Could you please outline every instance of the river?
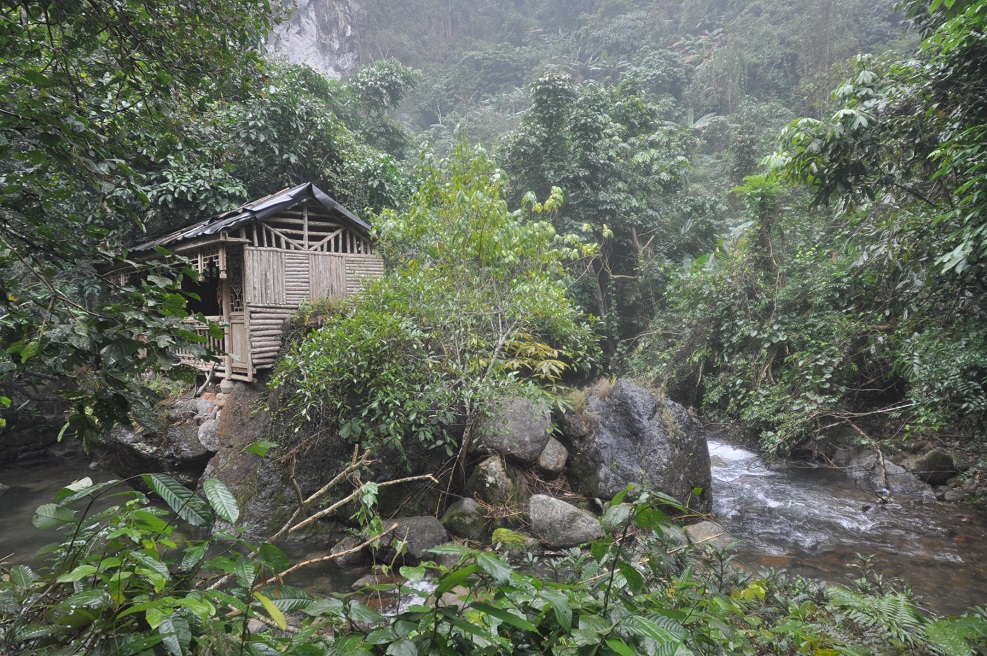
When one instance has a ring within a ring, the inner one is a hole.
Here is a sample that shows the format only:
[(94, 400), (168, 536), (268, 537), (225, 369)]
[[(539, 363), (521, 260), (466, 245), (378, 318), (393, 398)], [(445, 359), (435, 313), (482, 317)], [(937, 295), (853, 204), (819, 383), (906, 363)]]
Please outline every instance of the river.
[[(919, 496), (898, 495), (883, 505), (874, 492), (837, 470), (786, 463), (767, 466), (756, 454), (717, 438), (710, 440), (715, 518), (739, 542), (738, 556), (746, 564), (784, 568), (799, 574), (842, 584), (859, 575), (851, 566), (858, 554), (870, 558), (870, 567), (886, 578), (899, 577), (908, 583), (921, 607), (943, 614), (959, 614), (973, 605), (987, 604), (987, 515), (968, 506), (926, 502)], [(39, 547), (60, 538), (57, 532), (40, 533), (30, 524), (35, 507), (52, 499), (56, 490), (83, 476), (106, 481), (111, 475), (89, 469), (85, 456), (69, 451), (52, 459), (11, 464), (0, 469), (0, 482), (11, 487), (0, 496), (0, 558), (9, 563), (39, 563), (34, 554)], [(306, 582), (320, 592), (344, 589), (362, 572), (342, 571), (329, 564), (320, 572), (306, 570)], [(293, 548), (290, 555), (299, 560), (318, 555)]]
[(958, 614), (972, 606), (987, 603), (987, 514), (968, 506), (926, 501), (919, 495), (896, 494), (885, 504), (873, 490), (838, 470), (784, 462), (769, 467), (755, 453), (720, 440), (709, 440), (716, 521), (740, 542), (739, 555), (742, 562), (785, 569), (802, 575), (843, 584), (861, 575), (852, 565), (859, 555), (870, 559), (870, 568), (887, 579), (899, 577), (912, 589), (918, 606), (943, 614)]

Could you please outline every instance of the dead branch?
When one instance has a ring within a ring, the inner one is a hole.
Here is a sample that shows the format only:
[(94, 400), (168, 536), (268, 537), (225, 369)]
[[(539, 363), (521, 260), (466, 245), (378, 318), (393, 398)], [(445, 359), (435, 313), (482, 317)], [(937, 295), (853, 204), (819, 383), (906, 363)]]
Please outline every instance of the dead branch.
[[(362, 489), (362, 487), (356, 489), (350, 494), (328, 507), (322, 510), (299, 523), (288, 530), (289, 533), (298, 530), (320, 518), (329, 514), (358, 497)], [(398, 484), (421, 480), (429, 480), (436, 484), (440, 483), (432, 474), (423, 475), (403, 478), (376, 484), (378, 488)]]
[(324, 562), (340, 558), (353, 553), (357, 552), (366, 547), (393, 531), (398, 527), (398, 523), (392, 523), (390, 527), (356, 546), (346, 550), (311, 559), (295, 564), (277, 575), (255, 584), (254, 590), (257, 590), (265, 586), (280, 580), (286, 575), (292, 572), (307, 566)]

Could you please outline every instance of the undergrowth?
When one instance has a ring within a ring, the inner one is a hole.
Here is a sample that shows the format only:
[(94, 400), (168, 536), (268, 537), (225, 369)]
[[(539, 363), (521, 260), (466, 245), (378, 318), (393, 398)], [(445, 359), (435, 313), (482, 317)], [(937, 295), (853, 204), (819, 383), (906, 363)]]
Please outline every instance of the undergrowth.
[[(22, 564), (3, 568), (0, 583), (0, 651), (6, 654), (132, 656), (140, 655), (247, 654), (252, 656), (349, 654), (410, 656), (422, 654), (711, 655), (810, 654), (816, 656), (901, 654), (967, 656), (987, 653), (987, 617), (982, 609), (957, 618), (930, 618), (917, 611), (906, 591), (893, 589), (879, 578), (863, 579), (851, 590), (772, 571), (755, 573), (733, 566), (730, 552), (689, 544), (665, 512), (678, 505), (667, 497), (639, 492), (632, 503), (621, 492), (600, 518), (608, 537), (521, 570), (496, 554), (448, 544), (433, 551), (451, 566), (426, 563), (398, 568), (403, 582), (390, 585), (404, 596), (428, 581), (429, 597), (388, 616), (367, 606), (358, 592), (317, 598), (282, 581), (290, 563), (278, 546), (246, 542), (234, 530), (216, 532), (203, 541), (180, 537), (177, 520), (208, 528), (217, 517), (235, 525), (239, 512), (232, 494), (216, 479), (205, 482), (205, 500), (162, 474), (143, 478), (172, 510), (151, 506), (148, 496), (111, 482), (93, 485), (87, 478), (59, 491), (54, 502), (39, 507), (33, 523), (40, 528), (62, 527), (67, 538), (48, 549), (52, 559), (38, 572)], [(94, 502), (108, 496), (118, 504), (91, 514)]]

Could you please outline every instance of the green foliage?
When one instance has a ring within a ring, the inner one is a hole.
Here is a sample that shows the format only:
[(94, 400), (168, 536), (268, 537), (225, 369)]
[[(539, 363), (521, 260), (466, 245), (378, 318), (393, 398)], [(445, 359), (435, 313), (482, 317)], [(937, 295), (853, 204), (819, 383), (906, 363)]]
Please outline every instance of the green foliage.
[(300, 415), (326, 422), (348, 441), (400, 447), (404, 440), (415, 439), (429, 447), (442, 446), (452, 455), (458, 442), (452, 425), (471, 426), (484, 404), (496, 394), (520, 390), (534, 381), (556, 382), (569, 367), (592, 367), (595, 351), (593, 331), (566, 296), (563, 262), (592, 253), (578, 241), (559, 239), (549, 223), (537, 220), (539, 213), (553, 214), (561, 201), (557, 191), (543, 204), (530, 199), (523, 210), (511, 212), (500, 195), (504, 176), (481, 150), (461, 144), (451, 160), (436, 162), (426, 158), (419, 173), (420, 185), (404, 212), (386, 211), (377, 220), (378, 248), (389, 263), (385, 277), (367, 286), (353, 305), (329, 314), (318, 329), (302, 339), (283, 361), (275, 383), (289, 390), (289, 406)]
[(660, 106), (650, 101), (633, 79), (610, 90), (592, 84), (581, 89), (567, 76), (555, 74), (543, 76), (531, 86), (532, 105), (522, 119), (521, 127), (504, 142), (503, 151), (515, 196), (524, 188), (541, 194), (557, 184), (567, 199), (553, 222), (561, 234), (585, 235), (598, 245), (599, 259), (591, 264), (592, 276), (584, 276), (578, 300), (605, 321), (611, 357), (617, 352), (619, 340), (631, 338), (643, 330), (655, 309), (649, 301), (655, 294), (642, 272), (648, 260), (666, 261), (705, 247), (712, 239), (713, 225), (703, 217), (693, 217), (685, 208), (694, 209), (699, 203), (675, 203), (671, 198), (686, 200), (689, 137), (679, 125), (666, 121)]
[(41, 2), (4, 4), (0, 12), (0, 171), (0, 344), (0, 381), (18, 398), (62, 390), (70, 407), (70, 430), (88, 437), (152, 403), (154, 395), (139, 383), (141, 373), (173, 363), (169, 351), (193, 337), (183, 323), (185, 307), (179, 284), (181, 266), (141, 267), (142, 275), (122, 284), (99, 274), (122, 265), (123, 243), (143, 225), (145, 198), (142, 171), (184, 138), (186, 128), (216, 98), (244, 93), (260, 60), (253, 47), (264, 38), (273, 18), (271, 3), (233, 0), (210, 3), (137, 0), (123, 3)]
[[(67, 539), (52, 548), (52, 569), (37, 573), (23, 564), (0, 570), (0, 644), (5, 652), (50, 655), (82, 652), (96, 654), (412, 654), (639, 654), (751, 656), (764, 653), (791, 654), (968, 655), (987, 645), (987, 623), (978, 613), (956, 618), (927, 618), (918, 613), (906, 595), (896, 592), (849, 591), (771, 572), (751, 573), (731, 565), (732, 556), (706, 548), (683, 546), (665, 512), (683, 508), (670, 499), (638, 492), (632, 504), (621, 492), (603, 515), (608, 537), (543, 563), (544, 578), (517, 568), (499, 556), (450, 544), (432, 551), (456, 562), (450, 567), (428, 563), (399, 569), (409, 583), (426, 584), (433, 590), (426, 600), (404, 584), (386, 586), (413, 602), (384, 616), (352, 594), (314, 598), (306, 591), (279, 581), (291, 564), (274, 544), (253, 545), (229, 532), (217, 532), (203, 542), (183, 539), (168, 511), (155, 506), (140, 492), (120, 490), (117, 480), (96, 485), (85, 478), (60, 491), (39, 518), (61, 511)], [(159, 475), (152, 481), (172, 511), (181, 514), (191, 499), (216, 515), (230, 514), (233, 507), (225, 500), (211, 505), (189, 491), (175, 494), (176, 482)], [(224, 499), (229, 495), (218, 481), (207, 481), (209, 499)], [(92, 514), (93, 503), (110, 497), (118, 504)], [(253, 618), (267, 626), (260, 630), (246, 628)]]

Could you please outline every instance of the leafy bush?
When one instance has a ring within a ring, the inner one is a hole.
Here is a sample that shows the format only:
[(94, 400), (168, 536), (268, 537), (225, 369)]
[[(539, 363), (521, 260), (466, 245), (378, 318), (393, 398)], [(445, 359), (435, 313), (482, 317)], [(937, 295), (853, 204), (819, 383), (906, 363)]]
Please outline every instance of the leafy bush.
[[(609, 536), (593, 543), (588, 551), (572, 550), (539, 568), (560, 574), (553, 579), (521, 571), (499, 556), (451, 544), (433, 551), (457, 562), (451, 568), (430, 563), (398, 569), (403, 582), (381, 587), (413, 602), (388, 617), (366, 606), (357, 594), (314, 598), (302, 589), (284, 584), (280, 577), (293, 568), (277, 546), (249, 544), (232, 532), (216, 532), (205, 541), (186, 541), (176, 529), (176, 516), (154, 506), (138, 491), (117, 492), (117, 481), (94, 485), (86, 478), (58, 492), (55, 502), (40, 507), (34, 520), (37, 527), (64, 527), (68, 539), (52, 548), (52, 570), (40, 574), (21, 564), (2, 570), (0, 581), (0, 646), (5, 653), (131, 655), (246, 654), (256, 656), (279, 654), (495, 654), (593, 654), (623, 656), (645, 653), (674, 656), (779, 654), (970, 655), (987, 647), (987, 623), (981, 613), (954, 619), (926, 618), (897, 590), (851, 591), (773, 572), (756, 574), (731, 566), (731, 556), (711, 548), (686, 545), (662, 510), (678, 506), (668, 498), (640, 493), (632, 505), (619, 494), (601, 518)], [(208, 528), (216, 516), (235, 523), (239, 511), (230, 493), (216, 480), (205, 482), (206, 501), (162, 474), (143, 477), (179, 518)], [(92, 504), (102, 497), (122, 499), (118, 505), (89, 515)], [(408, 596), (424, 583), (431, 590), (426, 599)], [(261, 630), (247, 625), (250, 619), (261, 621)], [(87, 506), (77, 518), (72, 505)]]
[(534, 393), (536, 382), (556, 383), (567, 369), (590, 369), (597, 353), (592, 325), (568, 299), (563, 261), (592, 251), (574, 240), (560, 240), (547, 222), (535, 220), (540, 213), (552, 213), (561, 201), (556, 192), (543, 204), (527, 198), (525, 210), (510, 212), (501, 196), (502, 175), (482, 151), (461, 144), (453, 158), (442, 162), (424, 161), (420, 173), (422, 183), (405, 212), (384, 212), (377, 221), (379, 248), (390, 266), (383, 278), (365, 287), (353, 305), (329, 314), (318, 329), (301, 339), (281, 362), (274, 384), (289, 391), (287, 407), (301, 417), (320, 420), (352, 442), (400, 447), (404, 439), (415, 439), (429, 447), (444, 447), (453, 456), (464, 426), (467, 436), (487, 400), (501, 393)]

